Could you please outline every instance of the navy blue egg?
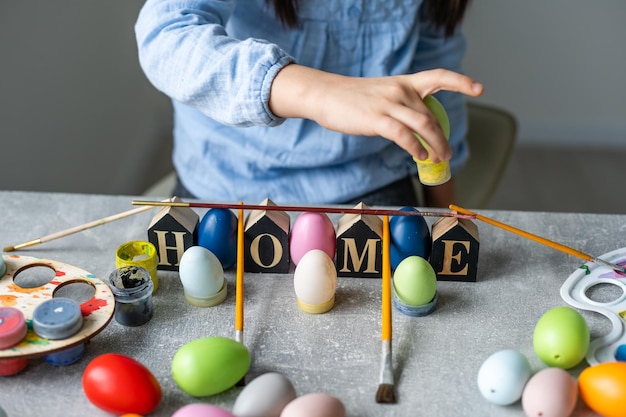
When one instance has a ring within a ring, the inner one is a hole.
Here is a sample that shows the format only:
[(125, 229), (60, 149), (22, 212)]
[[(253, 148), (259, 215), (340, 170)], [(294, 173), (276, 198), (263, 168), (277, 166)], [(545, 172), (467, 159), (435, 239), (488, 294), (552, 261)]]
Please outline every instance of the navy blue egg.
[(212, 252), (218, 258), (224, 269), (229, 269), (236, 263), (237, 249), (237, 230), (238, 224), (237, 217), (230, 209), (214, 208), (207, 211), (198, 225), (198, 246), (202, 246)]
[[(390, 243), (390, 258), (392, 270), (396, 268), (402, 260), (409, 256), (419, 256), (428, 260), (431, 252), (431, 235), (430, 230), (423, 216), (393, 216), (390, 220), (389, 226), (391, 242)], [(406, 211), (419, 211), (413, 207), (404, 207), (399, 210)]]

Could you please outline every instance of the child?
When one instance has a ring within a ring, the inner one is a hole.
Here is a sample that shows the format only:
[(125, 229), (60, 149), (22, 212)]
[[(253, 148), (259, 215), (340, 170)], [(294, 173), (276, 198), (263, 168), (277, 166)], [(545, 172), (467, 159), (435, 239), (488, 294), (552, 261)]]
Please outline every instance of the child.
[[(411, 179), (417, 174), (412, 155), (424, 160), (429, 155), (412, 133), (417, 132), (428, 142), (431, 160), (450, 160), (453, 176), (469, 157), (464, 138), (466, 130), (466, 112), (463, 95), (480, 96), (483, 86), (458, 72), (466, 44), (458, 28), (468, 0), (229, 0), (147, 0), (135, 25), (140, 63), (149, 80), (174, 101), (174, 146), (173, 161), (180, 181), (173, 194), (211, 201), (241, 201), (253, 203), (269, 198), (279, 204), (351, 203), (362, 201), (369, 205), (418, 205)], [(439, 125), (420, 98), (441, 91), (437, 96), (449, 114), (452, 130), (448, 144)], [(446, 206), (453, 201), (452, 181), (440, 186), (427, 188), (425, 206)]]

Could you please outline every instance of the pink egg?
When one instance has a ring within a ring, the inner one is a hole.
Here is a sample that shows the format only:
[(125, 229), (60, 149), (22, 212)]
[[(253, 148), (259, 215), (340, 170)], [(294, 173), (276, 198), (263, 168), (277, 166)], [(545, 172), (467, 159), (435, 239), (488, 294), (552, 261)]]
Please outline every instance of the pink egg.
[(346, 413), (345, 407), (339, 399), (333, 396), (323, 393), (312, 393), (298, 397), (287, 404), (280, 415), (280, 417), (345, 417)]
[(522, 396), (522, 406), (524, 411), (528, 417), (569, 417), (572, 413), (576, 405), (578, 394), (576, 382), (568, 372), (560, 368), (551, 367), (543, 369), (532, 376), (525, 386)]
[(313, 249), (320, 249), (327, 253), (331, 259), (335, 259), (336, 245), (336, 234), (334, 226), (327, 214), (314, 212), (302, 212), (295, 221), (292, 228), (290, 238), (290, 254), (293, 264), (297, 265), (300, 260), (305, 253)]
[(184, 406), (176, 411), (171, 417), (235, 417), (232, 413), (222, 408), (210, 404), (200, 403), (195, 403)]

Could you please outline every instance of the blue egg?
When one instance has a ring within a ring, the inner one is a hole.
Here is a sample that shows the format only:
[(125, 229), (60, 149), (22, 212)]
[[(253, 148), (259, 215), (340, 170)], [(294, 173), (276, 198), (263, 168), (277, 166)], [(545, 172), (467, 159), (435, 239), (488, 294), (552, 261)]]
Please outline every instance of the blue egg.
[[(428, 260), (431, 252), (431, 235), (430, 230), (423, 216), (393, 216), (390, 220), (389, 226), (391, 242), (390, 247), (390, 258), (392, 269), (396, 269), (402, 260), (410, 256), (418, 256)], [(404, 207), (399, 210), (406, 211), (419, 211), (412, 207)]]
[(212, 252), (218, 258), (224, 269), (228, 269), (235, 265), (237, 254), (237, 230), (238, 224), (237, 217), (230, 209), (214, 208), (207, 211), (198, 225), (198, 246), (202, 246)]

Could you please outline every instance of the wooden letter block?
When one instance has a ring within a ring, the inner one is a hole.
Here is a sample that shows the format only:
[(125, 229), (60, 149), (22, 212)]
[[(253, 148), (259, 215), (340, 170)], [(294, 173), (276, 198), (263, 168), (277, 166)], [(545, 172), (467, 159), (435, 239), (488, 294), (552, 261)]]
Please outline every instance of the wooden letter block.
[[(197, 236), (197, 228), (199, 220), (199, 216), (191, 208), (185, 207), (164, 207), (155, 214), (148, 228), (148, 241), (156, 247), (158, 259), (157, 270), (166, 270), (177, 271), (181, 257), (188, 248), (196, 244)], [(174, 197), (174, 201), (180, 202), (180, 199)]]
[[(337, 229), (336, 261), (337, 274), (341, 277), (381, 278), (382, 250), (382, 221), (379, 217), (374, 215), (346, 214), (339, 219)], [(355, 208), (369, 208), (362, 203), (359, 203)]]
[(432, 231), (432, 248), (430, 262), (437, 275), (438, 280), (447, 281), (458, 281), (475, 282), (477, 278), (477, 269), (479, 249), (478, 228), (471, 220), (458, 218), (442, 218), (433, 224)]
[[(254, 210), (248, 215), (244, 229), (244, 270), (248, 272), (269, 273), (288, 273), (290, 267), (289, 244), (290, 216), (285, 212), (270, 210)], [(260, 205), (275, 205), (271, 200), (266, 199)]]

